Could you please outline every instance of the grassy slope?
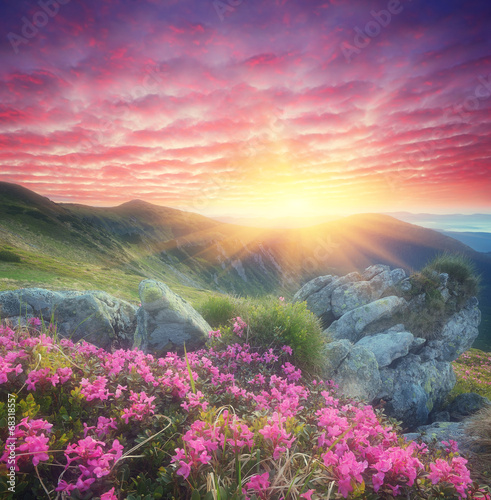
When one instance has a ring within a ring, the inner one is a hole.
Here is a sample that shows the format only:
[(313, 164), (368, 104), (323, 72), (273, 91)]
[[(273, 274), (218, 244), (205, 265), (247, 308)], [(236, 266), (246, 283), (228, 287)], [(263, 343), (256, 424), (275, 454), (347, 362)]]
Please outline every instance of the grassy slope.
[[(103, 289), (119, 297), (138, 301), (138, 282), (145, 277), (163, 280), (178, 293), (192, 302), (199, 301), (208, 291), (247, 295), (276, 294), (291, 297), (302, 283), (315, 276), (331, 273), (342, 274), (375, 263), (382, 263), (412, 269), (419, 269), (438, 252), (445, 250), (463, 252), (475, 259), (484, 277), (484, 291), (481, 298), (484, 328), (491, 332), (491, 259), (440, 233), (399, 221), (387, 216), (372, 214), (351, 217), (309, 228), (286, 230), (255, 229), (225, 224), (194, 214), (157, 206), (137, 200), (110, 209), (66, 204), (56, 204), (22, 187), (0, 182), (0, 249), (11, 247), (23, 258), (20, 264), (0, 262), (0, 290), (41, 285), (50, 288)], [(246, 274), (246, 281), (240, 276)]]

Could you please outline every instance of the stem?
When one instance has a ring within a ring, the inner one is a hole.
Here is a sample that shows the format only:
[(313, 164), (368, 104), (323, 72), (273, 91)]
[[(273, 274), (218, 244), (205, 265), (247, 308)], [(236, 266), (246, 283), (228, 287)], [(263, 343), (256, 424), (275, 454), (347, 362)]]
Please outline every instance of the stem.
[(35, 466), (35, 470), (38, 478), (41, 484), (49, 499), (51, 500), (50, 494), (49, 493), (41, 478), (39, 473), (38, 468), (39, 467)]

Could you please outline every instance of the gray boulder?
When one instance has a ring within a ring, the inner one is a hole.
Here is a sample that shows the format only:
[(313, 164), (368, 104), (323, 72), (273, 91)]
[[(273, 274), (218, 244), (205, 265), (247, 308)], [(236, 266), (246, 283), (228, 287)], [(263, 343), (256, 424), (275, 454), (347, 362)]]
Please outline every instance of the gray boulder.
[(382, 368), (390, 365), (394, 360), (407, 355), (414, 342), (414, 337), (411, 332), (402, 331), (398, 332), (388, 331), (388, 332), (362, 338), (354, 345), (363, 347), (373, 352), (377, 361), (379, 368)]
[(491, 401), (488, 399), (476, 393), (466, 393), (462, 394), (459, 394), (446, 408), (450, 415), (450, 419), (459, 421), (471, 415), (488, 406), (491, 406)]
[(382, 383), (376, 359), (373, 353), (364, 347), (354, 346), (334, 375), (333, 380), (338, 384), (340, 392), (349, 397), (372, 401), (380, 391)]
[[(424, 350), (432, 351), (435, 359), (449, 362), (453, 361), (470, 348), (477, 337), (479, 333), (478, 328), (481, 321), (481, 313), (478, 307), (478, 301), (474, 296), (465, 307), (451, 316), (447, 321), (438, 337), (428, 342), (428, 347)], [(433, 356), (430, 352), (426, 352), (427, 357)]]
[(337, 276), (328, 275), (315, 278), (307, 283), (294, 295), (293, 300), (295, 302), (302, 302), (306, 300), (309, 296), (323, 288), (334, 280), (338, 278)]
[(398, 284), (407, 277), (407, 275), (405, 271), (401, 268), (396, 268), (390, 272), (391, 279), (392, 283), (392, 285), (396, 285)]
[(404, 422), (407, 427), (414, 428), (427, 423), (430, 412), (441, 407), (447, 394), (451, 391), (457, 381), (450, 363), (440, 362), (434, 360), (423, 362), (419, 356), (410, 353), (394, 363), (396, 367), (387, 367), (380, 370), (382, 386), (377, 398), (383, 398), (388, 402), (387, 409), (389, 415)]
[(115, 340), (131, 345), (136, 325), (136, 307), (126, 302), (101, 291), (52, 291), (36, 288), (28, 288), (19, 290), (0, 293), (1, 318), (9, 319), (15, 323), (27, 317), (40, 317), (48, 324), (52, 316), (57, 327), (57, 332), (62, 336), (71, 338), (74, 342), (83, 339), (107, 350)]
[(324, 332), (334, 339), (347, 339), (352, 342), (356, 342), (364, 336), (364, 332), (367, 327), (384, 318), (392, 317), (403, 309), (407, 304), (404, 298), (394, 296), (389, 296), (375, 301), (361, 307), (351, 310), (332, 323)]
[(323, 355), (324, 362), (322, 368), (322, 376), (327, 379), (331, 379), (341, 364), (347, 357), (353, 346), (349, 341), (344, 339), (324, 344)]
[(369, 282), (371, 288), (372, 294), (372, 300), (376, 300), (382, 297), (387, 290), (393, 285), (391, 274), (389, 270), (385, 270), (378, 274), (373, 278)]
[(185, 343), (187, 350), (192, 350), (202, 347), (205, 343), (212, 328), (195, 310), (192, 306), (163, 283), (153, 280), (145, 280), (140, 283), (139, 292), (142, 305), (138, 311), (137, 316), (138, 325), (135, 337), (134, 347), (160, 355), (169, 351), (182, 350)]
[(362, 279), (365, 280), (369, 281), (370, 280), (377, 275), (385, 271), (390, 271), (390, 267), (386, 265), (377, 264), (375, 265), (370, 266), (363, 271), (362, 275)]
[(310, 311), (320, 317), (324, 316), (331, 311), (331, 295), (335, 289), (343, 285), (361, 280), (361, 275), (357, 272), (353, 272), (345, 276), (334, 279), (318, 291), (310, 295), (307, 299), (307, 306)]
[[(447, 319), (441, 327), (433, 332), (431, 339), (417, 338), (400, 323), (403, 312), (410, 310), (413, 315), (426, 310), (427, 304), (425, 293), (414, 296), (409, 303), (401, 296), (412, 289), (411, 280), (403, 269), (392, 269), (383, 265), (369, 266), (362, 274), (352, 273), (346, 276), (326, 281), (311, 282), (311, 293), (307, 299), (310, 310), (321, 317), (327, 327), (324, 331), (325, 338), (334, 342), (325, 348), (325, 364), (322, 376), (334, 379), (346, 394), (360, 396), (370, 402), (385, 399), (387, 413), (412, 428), (428, 423), (428, 417), (442, 411), (442, 405), (456, 381), (451, 362), (471, 347), (478, 334), (480, 315), (477, 299), (471, 298), (467, 305)], [(435, 273), (435, 279), (444, 299), (449, 293), (447, 287), (449, 276), (444, 273)], [(369, 354), (365, 363), (360, 358), (360, 349)], [(458, 298), (455, 291), (449, 299), (458, 305)], [(380, 379), (380, 389), (374, 397), (373, 388), (377, 386)], [(357, 380), (358, 375), (367, 380)]]
[(331, 306), (334, 317), (337, 318), (352, 310), (367, 304), (374, 300), (373, 292), (369, 282), (367, 281), (358, 281), (360, 282), (351, 283), (340, 286), (333, 290), (331, 298)]

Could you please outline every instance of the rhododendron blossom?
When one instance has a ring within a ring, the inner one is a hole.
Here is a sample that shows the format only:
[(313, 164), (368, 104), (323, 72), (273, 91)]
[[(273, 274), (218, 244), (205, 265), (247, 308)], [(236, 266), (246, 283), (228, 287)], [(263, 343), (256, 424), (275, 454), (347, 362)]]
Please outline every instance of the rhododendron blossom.
[[(55, 340), (44, 332), (37, 334), (34, 326), (16, 331), (0, 325), (0, 384), (16, 398), (15, 411), (27, 414), (11, 430), (0, 435), (4, 451), (0, 459), (4, 464), (15, 454), (14, 469), (20, 472), (24, 481), (38, 481), (34, 466), (49, 491), (57, 490), (62, 498), (72, 496), (111, 500), (137, 495), (138, 487), (163, 498), (190, 497), (193, 490), (205, 491), (212, 472), (219, 487), (237, 485), (230, 495), (268, 499), (299, 498), (310, 500), (323, 498), (332, 490), (331, 498), (389, 497), (416, 498), (420, 491), (429, 498), (431, 489), (470, 499), (489, 499), (487, 491), (472, 483), (465, 459), (459, 456), (456, 442), (442, 442), (443, 449), (405, 441), (382, 413), (368, 405), (340, 396), (334, 382), (317, 379), (309, 382), (292, 362), (283, 362), (294, 351), (287, 345), (261, 349), (238, 343), (218, 346), (187, 353), (187, 359), (173, 352), (159, 358), (136, 349), (107, 352), (84, 341), (75, 344), (67, 339)], [(137, 472), (129, 481), (122, 480), (122, 462)], [(305, 483), (281, 474), (298, 470), (309, 480)], [(247, 327), (242, 318), (235, 318), (236, 333), (242, 335)], [(123, 462), (123, 444), (129, 450)]]

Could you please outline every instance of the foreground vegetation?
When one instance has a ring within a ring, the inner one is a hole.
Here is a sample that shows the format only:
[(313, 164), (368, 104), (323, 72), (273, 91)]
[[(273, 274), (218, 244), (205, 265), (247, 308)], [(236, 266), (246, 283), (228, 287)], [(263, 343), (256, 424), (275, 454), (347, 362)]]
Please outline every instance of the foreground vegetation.
[(457, 378), (457, 383), (451, 394), (456, 397), (459, 394), (471, 392), (477, 393), (491, 400), (491, 353), (484, 352), (477, 349), (471, 349), (464, 353), (452, 364)]
[(237, 340), (237, 333), (241, 332), (241, 324), (245, 325), (243, 337), (253, 350), (272, 348), (277, 349), (286, 344), (293, 349), (293, 362), (303, 370), (307, 370), (311, 374), (315, 373), (322, 363), (322, 349), (326, 339), (322, 332), (320, 319), (307, 309), (306, 303), (287, 303), (283, 297), (242, 298), (227, 296), (219, 296), (206, 298), (198, 307), (198, 311), (212, 327), (220, 330), (221, 342), (226, 344), (233, 343)]
[[(457, 395), (465, 393), (476, 393), (491, 400), (491, 353), (484, 352), (477, 349), (470, 349), (453, 362), (453, 366), (457, 379), (457, 384), (449, 395), (449, 400), (454, 399)], [(482, 478), (489, 483), (491, 478), (491, 407), (485, 408), (473, 416), (469, 423), (467, 430), (468, 434), (477, 437), (477, 446), (473, 446), (473, 453), (470, 458), (474, 474)]]
[(447, 451), (407, 442), (398, 434), (398, 426), (372, 407), (340, 397), (331, 383), (305, 376), (291, 361), (296, 355), (288, 344), (260, 350), (252, 348), (251, 329), (240, 317), (231, 326), (236, 343), (223, 345), (220, 330), (210, 331), (210, 346), (182, 357), (170, 353), (159, 359), (136, 350), (119, 350), (109, 353), (83, 341), (75, 346), (69, 339), (58, 339), (54, 325), (43, 326), (39, 320), (31, 319), (27, 327), (0, 327), (0, 385), (3, 395), (0, 410), (1, 445), (3, 449), (0, 494), (5, 498), (141, 499), (311, 499), (488, 498), (487, 488), (472, 484), (466, 462), (450, 443)]

